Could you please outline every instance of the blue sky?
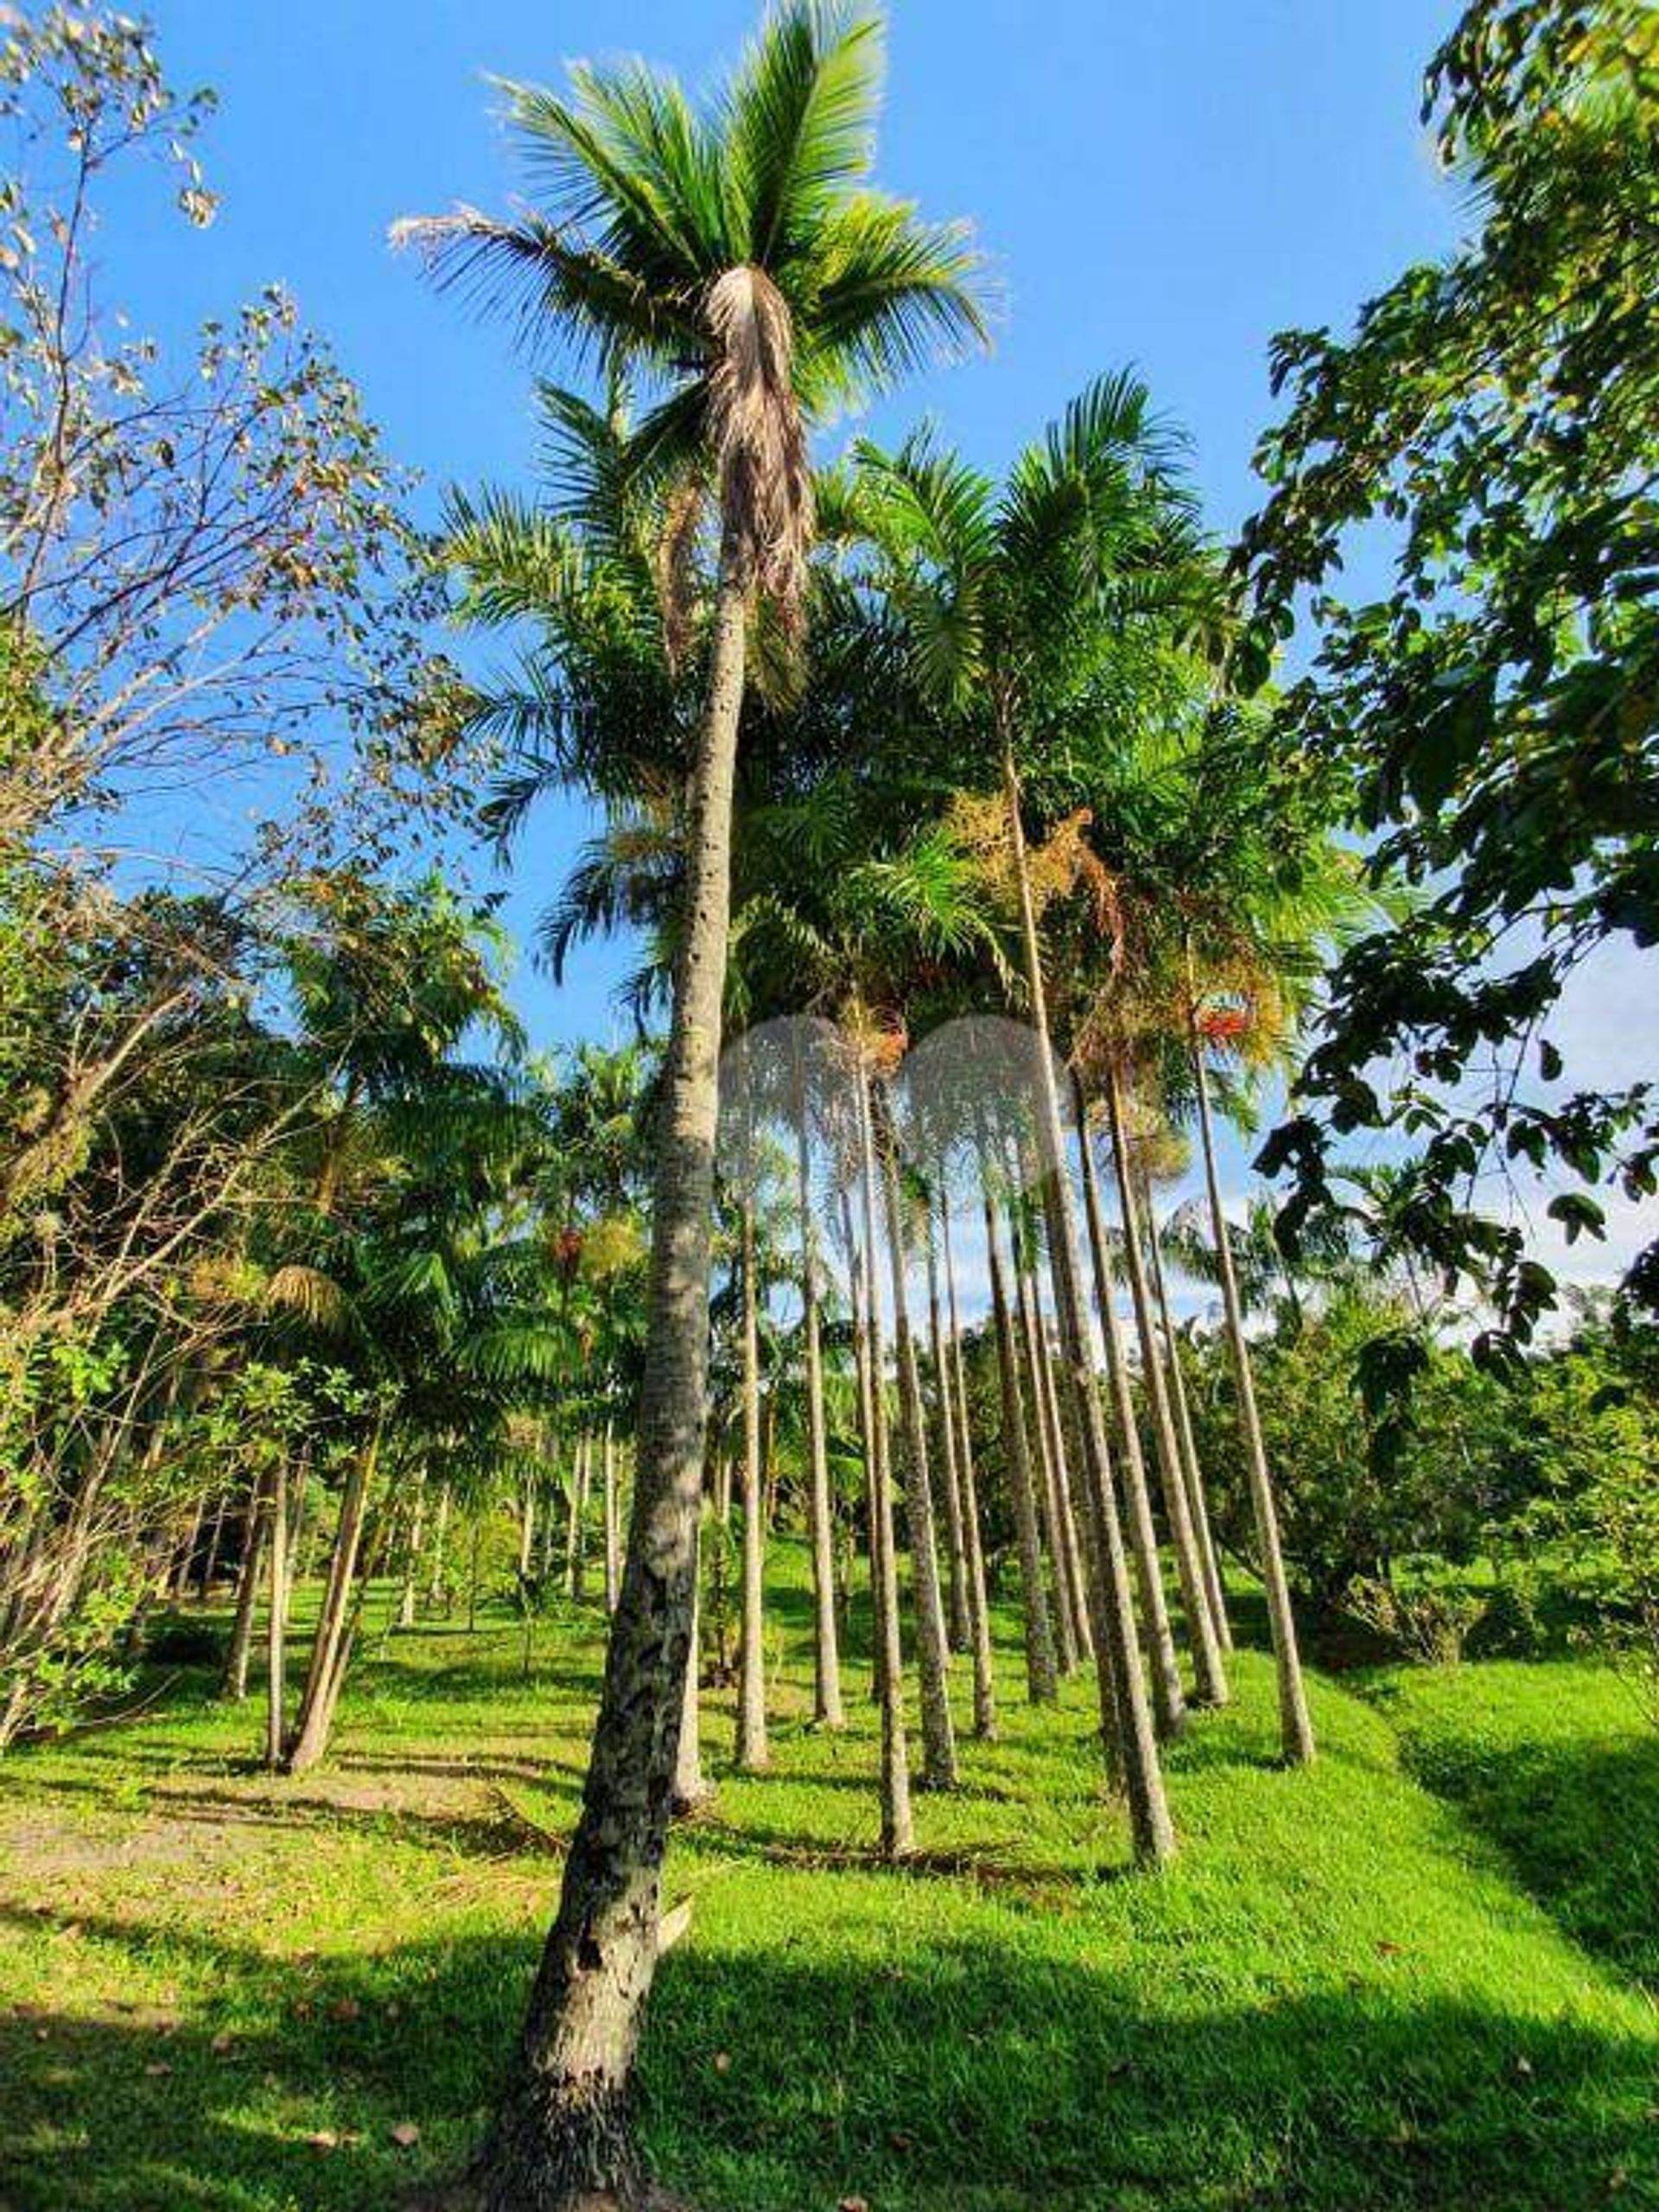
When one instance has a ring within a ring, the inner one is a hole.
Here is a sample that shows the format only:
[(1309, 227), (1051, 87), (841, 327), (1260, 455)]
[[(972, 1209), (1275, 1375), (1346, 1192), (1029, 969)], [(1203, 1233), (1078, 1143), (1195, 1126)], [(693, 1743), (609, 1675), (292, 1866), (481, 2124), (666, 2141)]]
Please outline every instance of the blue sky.
[[(888, 437), (928, 412), (981, 464), (998, 467), (1094, 373), (1132, 361), (1195, 442), (1196, 471), (1214, 528), (1230, 532), (1257, 504), (1249, 454), (1273, 409), (1266, 372), (1269, 336), (1287, 325), (1347, 325), (1359, 303), (1411, 260), (1446, 251), (1459, 228), (1459, 198), (1436, 172), (1416, 117), (1422, 63), (1457, 15), (1456, 0), (895, 0), (880, 176), (934, 216), (970, 216), (998, 273), (1007, 304), (990, 357), (918, 380), (862, 424)], [(203, 149), (223, 211), (209, 232), (186, 238), (174, 224), (122, 245), (122, 268), (148, 321), (159, 298), (179, 331), (274, 279), (287, 285), (358, 380), (394, 454), (423, 472), (428, 504), (447, 481), (525, 480), (534, 453), (527, 365), (505, 333), (432, 293), (385, 240), (392, 219), (465, 200), (499, 207), (520, 185), (488, 74), (557, 82), (566, 59), (637, 51), (702, 82), (738, 48), (754, 19), (750, 0), (156, 0), (156, 35), (175, 81), (214, 85), (224, 103)], [(609, 995), (627, 955), (614, 947), (582, 954), (562, 992), (524, 963), (517, 991), (538, 1042), (622, 1030)], [(574, 807), (546, 807), (520, 848), (508, 913), (521, 936), (560, 879), (582, 825)], [(1230, 1144), (1226, 1179), (1243, 1188), (1245, 1152)]]
[[(1409, 257), (1441, 250), (1454, 232), (1456, 204), (1429, 162), (1415, 119), (1421, 66), (1456, 11), (1449, 0), (1058, 0), (1038, 10), (1004, 0), (899, 0), (893, 10), (881, 179), (936, 215), (969, 215), (997, 268), (1007, 306), (990, 358), (921, 380), (876, 410), (872, 426), (889, 435), (930, 411), (974, 459), (995, 467), (1098, 370), (1133, 360), (1196, 442), (1198, 472), (1215, 526), (1230, 531), (1255, 504), (1249, 454), (1270, 409), (1265, 365), (1269, 334), (1289, 323), (1341, 322)], [(175, 80), (215, 86), (223, 102), (204, 149), (223, 212), (199, 238), (167, 226), (138, 246), (167, 260), (134, 273), (147, 319), (159, 296), (181, 327), (273, 279), (287, 284), (358, 379), (393, 453), (423, 473), (429, 500), (446, 481), (524, 480), (534, 454), (526, 365), (498, 327), (435, 296), (385, 242), (393, 219), (467, 200), (496, 207), (519, 185), (488, 73), (556, 82), (567, 58), (639, 51), (702, 82), (740, 46), (753, 19), (749, 0), (157, 0), (156, 31)], [(625, 956), (599, 950), (582, 958), (562, 993), (525, 969), (518, 988), (537, 1035), (547, 1041), (611, 1028), (610, 988)], [(521, 933), (561, 874), (581, 824), (574, 809), (548, 807), (522, 847), (509, 913)]]

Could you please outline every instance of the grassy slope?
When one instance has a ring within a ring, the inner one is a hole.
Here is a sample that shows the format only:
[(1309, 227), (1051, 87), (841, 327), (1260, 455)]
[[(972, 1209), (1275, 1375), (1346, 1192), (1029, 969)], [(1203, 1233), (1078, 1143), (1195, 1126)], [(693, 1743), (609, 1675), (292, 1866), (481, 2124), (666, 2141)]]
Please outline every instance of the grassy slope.
[[(841, 1741), (804, 1727), (806, 1615), (797, 1556), (785, 1554), (777, 1592), (783, 1659), (772, 1777), (723, 1780), (715, 1808), (676, 1843), (669, 1888), (695, 1898), (694, 1931), (664, 1965), (645, 2056), (649, 2133), (665, 2175), (710, 2212), (808, 2212), (856, 2193), (879, 2212), (1177, 2211), (1249, 2207), (1561, 2212), (1606, 2202), (1659, 2206), (1659, 2020), (1650, 1995), (1659, 1777), (1633, 1719), (1620, 1737), (1605, 1679), (1586, 1668), (1484, 1669), (1315, 1693), (1326, 1757), (1310, 1775), (1274, 1772), (1268, 1666), (1241, 1654), (1237, 1707), (1202, 1719), (1171, 1761), (1185, 1859), (1163, 1879), (1125, 1878), (1122, 1820), (1100, 1796), (1085, 1681), (1072, 1683), (1058, 1717), (1009, 1704), (1000, 1744), (965, 1747), (963, 1796), (919, 1802), (922, 1865), (899, 1874), (871, 1864), (873, 1727), (861, 1698)], [(600, 1649), (592, 1618), (544, 1636), (534, 1681), (521, 1681), (512, 1630), (422, 1631), (364, 1670), (329, 1771), (276, 1785), (246, 1770), (257, 1713), (225, 1713), (186, 1680), (143, 1719), (9, 1762), (0, 1787), (0, 2205), (8, 2212), (323, 2212), (390, 2205), (403, 2181), (454, 2164), (474, 2137), (558, 1878), (554, 1839), (570, 1821)], [(1547, 1865), (1529, 1845), (1532, 1760), (1557, 1776)], [(1583, 1880), (1613, 1833), (1635, 1853), (1586, 1909)], [(708, 1734), (717, 1759), (730, 1739), (725, 1700), (707, 1700)], [(1491, 1782), (1466, 1788), (1471, 1744)]]

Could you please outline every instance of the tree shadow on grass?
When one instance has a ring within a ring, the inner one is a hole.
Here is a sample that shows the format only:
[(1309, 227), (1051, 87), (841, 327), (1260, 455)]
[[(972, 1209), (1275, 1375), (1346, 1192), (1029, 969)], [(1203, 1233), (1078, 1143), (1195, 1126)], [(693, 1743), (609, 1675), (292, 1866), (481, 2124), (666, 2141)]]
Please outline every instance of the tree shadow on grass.
[[(804, 1955), (805, 1936), (782, 1934), (771, 1953), (730, 1957), (693, 1939), (665, 1961), (643, 2056), (643, 2120), (664, 2178), (709, 2212), (804, 2212), (857, 2194), (887, 2212), (1555, 2212), (1608, 2199), (1645, 2204), (1659, 2181), (1651, 2122), (1653, 2042), (1393, 1986), (1238, 2005), (1173, 2003), (1046, 1948), (969, 1933), (950, 1939), (912, 1936), (878, 1962)], [(379, 2212), (410, 2186), (457, 2171), (475, 2139), (534, 1968), (536, 1938), (467, 1936), (328, 1962), (321, 1980), (217, 1938), (201, 1949), (213, 1971), (211, 2006), (167, 2031), (114, 2010), (91, 2020), (42, 2011), (0, 2018), (0, 2199), (14, 2212)], [(114, 1921), (86, 1931), (143, 1957), (150, 1931)], [(409, 2123), (421, 2139), (400, 2148), (391, 2132)]]
[(1497, 1847), (1517, 1882), (1574, 1942), (1649, 1988), (1659, 1992), (1659, 1742), (1531, 1742), (1506, 1748), (1450, 1731), (1419, 1737), (1408, 1731), (1402, 1740), (1403, 1764), (1419, 1782), (1454, 1806), (1469, 1826)]

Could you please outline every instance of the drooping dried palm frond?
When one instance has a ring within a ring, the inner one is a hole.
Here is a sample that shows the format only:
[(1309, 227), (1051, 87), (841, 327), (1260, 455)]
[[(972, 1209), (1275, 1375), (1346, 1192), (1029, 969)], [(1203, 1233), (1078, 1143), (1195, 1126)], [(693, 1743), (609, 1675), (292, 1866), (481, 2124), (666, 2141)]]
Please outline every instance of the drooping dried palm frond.
[(764, 270), (746, 264), (726, 270), (711, 284), (704, 315), (716, 356), (708, 380), (710, 439), (721, 471), (722, 507), (747, 581), (770, 596), (788, 620), (800, 620), (815, 512), (806, 434), (793, 382), (793, 336), (788, 305)]

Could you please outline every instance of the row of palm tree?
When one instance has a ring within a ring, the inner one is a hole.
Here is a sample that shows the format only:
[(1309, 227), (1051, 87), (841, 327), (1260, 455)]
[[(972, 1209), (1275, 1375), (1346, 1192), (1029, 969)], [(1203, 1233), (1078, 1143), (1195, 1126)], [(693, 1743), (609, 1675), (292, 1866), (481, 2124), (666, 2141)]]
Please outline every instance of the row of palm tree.
[[(580, 788), (606, 816), (543, 930), (556, 969), (584, 933), (626, 922), (643, 944), (634, 1004), (666, 1007), (630, 1537), (581, 1815), (518, 2054), (480, 2167), (491, 2212), (639, 2188), (628, 2089), (656, 1955), (661, 1864), (696, 1689), (698, 1534), (707, 1472), (722, 1039), (788, 1019), (791, 1053), (827, 1033), (793, 1086), (820, 1720), (843, 1707), (834, 1627), (821, 1224), (839, 1230), (866, 1471), (883, 1848), (902, 1853), (912, 1839), (895, 1498), (901, 1484), (925, 1783), (956, 1781), (951, 1642), (974, 1652), (974, 1726), (994, 1726), (984, 1525), (952, 1253), (953, 1181), (977, 1189), (985, 1224), (1007, 1492), (1015, 1525), (1030, 1695), (1048, 1699), (1058, 1668), (1094, 1662), (1103, 1747), (1144, 1866), (1176, 1848), (1158, 1744), (1228, 1689), (1224, 1594), (1143, 1229), (1155, 1147), (1192, 1104), (1204, 1149), (1243, 1406), (1249, 1407), (1249, 1353), (1221, 1217), (1211, 1090), (1217, 1054), (1272, 1034), (1349, 893), (1314, 808), (1264, 760), (1250, 715), (1228, 695), (1237, 623), (1185, 477), (1184, 446), (1127, 373), (1092, 384), (997, 482), (925, 435), (814, 471), (812, 428), (927, 359), (981, 343), (988, 315), (981, 260), (962, 226), (931, 225), (870, 182), (882, 43), (879, 18), (819, 0), (785, 0), (721, 90), (700, 104), (642, 64), (573, 70), (570, 92), (511, 89), (537, 204), (504, 220), (469, 209), (406, 226), (443, 280), (505, 305), (600, 371), (603, 404), (543, 385), (556, 465), (537, 497), (457, 499), (447, 537), (464, 617), (501, 633), (512, 659), (474, 709), (510, 754), (493, 816), (509, 838), (549, 785)], [(760, 1340), (765, 1305), (753, 1165), (767, 1083), (735, 1083), (742, 1547), (737, 1760), (765, 1764)], [(1287, 1759), (1313, 1752), (1268, 1474), (1247, 1413), (1259, 1566), (1268, 1593)], [(928, 1038), (950, 1015), (1014, 1015), (1030, 1046), (1019, 1083), (919, 1083)], [(1104, 1109), (1159, 1492), (1151, 1498), (1092, 1153)], [(916, 1255), (937, 1240), (947, 1280), (919, 1333), (910, 1305)], [(815, 1151), (834, 1198), (815, 1203)]]

